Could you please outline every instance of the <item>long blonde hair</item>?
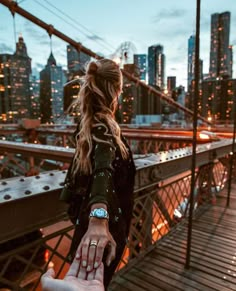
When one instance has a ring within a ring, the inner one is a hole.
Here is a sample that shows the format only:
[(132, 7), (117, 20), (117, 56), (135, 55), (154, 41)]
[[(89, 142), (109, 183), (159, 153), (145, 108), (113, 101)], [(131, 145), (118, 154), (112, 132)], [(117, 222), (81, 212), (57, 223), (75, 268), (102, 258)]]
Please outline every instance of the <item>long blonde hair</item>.
[(97, 124), (102, 123), (104, 126), (109, 128), (112, 135), (121, 152), (122, 157), (127, 160), (128, 156), (128, 151), (121, 139), (120, 127), (115, 120), (114, 115), (118, 105), (118, 97), (122, 90), (122, 74), (117, 64), (111, 60), (107, 59), (100, 59), (102, 60), (92, 61), (86, 66), (86, 72), (78, 97), (73, 104), (73, 107), (80, 111), (81, 121), (80, 119), (79, 131), (76, 138), (76, 150), (73, 162), (72, 170), (74, 174), (79, 170), (83, 173), (88, 174), (92, 174), (92, 168), (90, 156), (93, 148), (93, 141), (92, 130)]

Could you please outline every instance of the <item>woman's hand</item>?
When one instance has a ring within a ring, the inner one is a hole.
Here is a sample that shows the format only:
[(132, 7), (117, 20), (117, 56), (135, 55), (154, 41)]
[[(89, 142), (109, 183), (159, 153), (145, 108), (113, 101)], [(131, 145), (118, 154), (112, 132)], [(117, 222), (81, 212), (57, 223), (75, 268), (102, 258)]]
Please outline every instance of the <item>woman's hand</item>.
[(107, 219), (103, 219), (92, 217), (90, 219), (88, 229), (81, 241), (77, 250), (77, 256), (81, 261), (83, 267), (87, 267), (87, 271), (89, 272), (93, 269), (98, 268), (102, 261), (103, 256), (105, 248), (108, 247), (108, 254), (106, 260), (106, 264), (109, 266), (111, 262), (115, 257), (116, 251), (116, 244), (110, 232), (109, 233), (108, 221)]
[(49, 269), (41, 278), (42, 290), (45, 291), (65, 291), (63, 290), (72, 291), (104, 291), (103, 279), (104, 271), (104, 267), (102, 263), (99, 268), (95, 269), (91, 272), (88, 273), (85, 268), (82, 267), (80, 261), (75, 258), (67, 273), (63, 279), (55, 279), (55, 273), (53, 269)]

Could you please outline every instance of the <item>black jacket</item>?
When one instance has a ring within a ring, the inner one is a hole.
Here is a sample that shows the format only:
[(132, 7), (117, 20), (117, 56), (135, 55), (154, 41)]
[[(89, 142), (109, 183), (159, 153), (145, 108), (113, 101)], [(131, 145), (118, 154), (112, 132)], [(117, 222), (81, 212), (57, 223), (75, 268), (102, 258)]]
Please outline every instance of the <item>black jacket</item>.
[[(73, 182), (71, 178), (71, 167), (70, 165), (65, 183), (65, 188), (70, 188), (71, 192), (69, 200), (70, 207), (68, 212), (73, 223), (76, 223), (77, 218), (83, 213), (87, 216), (91, 205), (95, 203), (103, 203), (107, 204), (109, 214), (111, 223), (115, 222), (122, 215), (127, 225), (127, 231), (131, 219), (133, 203), (133, 193), (135, 173), (135, 166), (130, 148), (124, 137), (122, 135), (122, 140), (127, 148), (129, 153), (129, 159), (123, 159), (119, 148), (108, 127), (104, 123), (99, 123), (92, 129), (93, 141), (93, 149), (91, 155), (91, 160), (93, 171), (91, 175), (84, 175), (80, 173), (77, 173)], [(63, 193), (61, 197), (63, 200)]]

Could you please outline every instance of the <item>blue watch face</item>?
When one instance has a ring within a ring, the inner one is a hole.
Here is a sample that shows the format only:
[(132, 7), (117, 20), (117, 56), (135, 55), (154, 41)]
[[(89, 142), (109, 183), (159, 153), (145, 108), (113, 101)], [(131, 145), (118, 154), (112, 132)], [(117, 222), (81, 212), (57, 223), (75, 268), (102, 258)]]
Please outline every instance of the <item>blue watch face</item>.
[(109, 217), (108, 213), (105, 209), (101, 208), (98, 208), (94, 209), (92, 212), (91, 210), (90, 217), (94, 217), (101, 218), (109, 219)]
[(101, 209), (99, 209), (96, 211), (96, 215), (98, 215), (100, 217), (104, 217), (105, 216), (105, 212)]

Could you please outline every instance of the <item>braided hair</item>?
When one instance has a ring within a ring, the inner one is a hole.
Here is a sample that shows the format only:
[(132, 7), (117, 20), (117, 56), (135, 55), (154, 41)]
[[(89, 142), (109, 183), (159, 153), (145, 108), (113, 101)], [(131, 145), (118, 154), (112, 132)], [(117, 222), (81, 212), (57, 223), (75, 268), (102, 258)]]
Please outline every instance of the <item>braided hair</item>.
[(127, 159), (128, 155), (128, 151), (121, 138), (120, 128), (114, 117), (118, 104), (118, 98), (122, 90), (123, 83), (123, 79), (121, 71), (117, 64), (111, 60), (107, 59), (100, 59), (102, 60), (92, 61), (86, 66), (86, 71), (80, 91), (77, 98), (73, 104), (73, 108), (79, 112), (81, 118), (79, 127), (79, 131), (76, 138), (76, 150), (73, 165), (73, 173), (76, 173), (79, 169), (82, 173), (91, 174), (92, 170), (92, 166), (90, 160), (90, 156), (93, 146), (93, 137), (91, 133), (94, 126), (99, 123), (104, 123), (105, 126), (108, 126), (116, 143), (120, 149), (123, 158)]

